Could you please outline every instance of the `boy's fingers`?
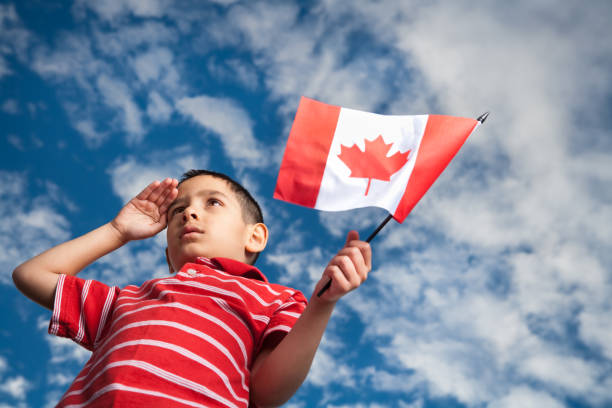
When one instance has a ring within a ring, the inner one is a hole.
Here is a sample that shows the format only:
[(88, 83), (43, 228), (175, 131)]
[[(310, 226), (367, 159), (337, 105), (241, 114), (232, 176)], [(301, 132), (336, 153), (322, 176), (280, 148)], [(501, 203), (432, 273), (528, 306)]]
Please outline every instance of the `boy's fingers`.
[(349, 245), (351, 241), (358, 240), (359, 240), (359, 234), (357, 231), (353, 230), (352, 230), (348, 232), (345, 243), (345, 247)]
[(163, 188), (160, 195), (156, 201), (156, 203), (160, 208), (165, 205), (168, 201), (169, 196), (176, 190), (175, 184), (175, 180), (173, 179), (165, 179), (161, 186)]
[(333, 287), (334, 283), (341, 291), (346, 292), (350, 290), (351, 285), (338, 265), (332, 264), (327, 267), (327, 275), (331, 278)]
[(344, 250), (350, 248), (354, 248), (359, 250), (365, 266), (370, 270), (372, 266), (372, 252), (370, 244), (364, 241), (351, 241), (348, 246), (342, 249)]
[(171, 204), (176, 198), (178, 195), (178, 190), (175, 186), (167, 191), (167, 193), (164, 197), (164, 201), (160, 204), (159, 209), (160, 213), (166, 214), (167, 211)]
[(352, 246), (357, 247), (362, 251), (363, 257), (368, 268), (371, 268), (372, 264), (371, 265), (372, 258), (371, 245), (367, 242), (359, 240), (359, 235), (357, 231), (351, 230), (347, 235), (345, 246), (346, 247)]
[(150, 196), (152, 191), (158, 186), (159, 186), (160, 182), (156, 180), (152, 182), (135, 197), (136, 198), (142, 200), (146, 200)]
[(353, 267), (363, 279), (363, 273), (367, 268), (363, 255), (360, 249), (354, 246), (349, 246), (351, 247), (346, 247), (339, 251), (338, 256), (346, 256), (351, 262)]
[(360, 262), (353, 259), (354, 258), (347, 254), (339, 254), (332, 259), (331, 264), (337, 266), (340, 270), (349, 284), (350, 284), (348, 290), (358, 287), (361, 283), (363, 279), (362, 273), (359, 272), (364, 270), (362, 262), (360, 266), (359, 264)]
[(358, 241), (354, 246), (358, 247), (362, 254), (365, 264), (369, 270), (372, 268), (372, 250), (370, 244), (370, 243), (363, 241)]
[(153, 189), (151, 193), (147, 199), (152, 202), (158, 205), (159, 205), (159, 200), (165, 192), (166, 188), (167, 188), (171, 181), (171, 179), (167, 178), (166, 178), (159, 184)]

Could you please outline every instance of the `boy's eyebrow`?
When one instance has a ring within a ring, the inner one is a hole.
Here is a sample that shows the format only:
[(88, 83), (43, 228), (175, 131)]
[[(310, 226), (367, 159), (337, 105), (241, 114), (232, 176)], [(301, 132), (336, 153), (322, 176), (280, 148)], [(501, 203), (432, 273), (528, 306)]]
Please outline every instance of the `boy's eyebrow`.
[[(196, 195), (200, 196), (213, 195), (218, 195), (223, 197), (227, 199), (229, 199), (229, 197), (224, 193), (220, 191), (216, 190), (201, 190), (196, 193)], [(178, 204), (180, 204), (186, 201), (187, 199), (186, 197), (182, 197), (177, 199), (172, 202), (168, 208), (168, 211), (173, 207)]]

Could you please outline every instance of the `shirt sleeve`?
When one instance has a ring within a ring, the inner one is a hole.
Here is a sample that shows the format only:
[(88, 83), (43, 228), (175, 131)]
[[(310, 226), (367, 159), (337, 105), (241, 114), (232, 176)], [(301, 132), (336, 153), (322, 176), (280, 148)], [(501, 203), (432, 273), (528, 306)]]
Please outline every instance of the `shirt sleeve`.
[(52, 315), (49, 326), (49, 333), (57, 336), (69, 338), (89, 350), (93, 350), (94, 346), (101, 338), (113, 306), (119, 294), (119, 287), (110, 287), (95, 280), (85, 280), (71, 275), (60, 275), (57, 285)]
[(258, 351), (264, 348), (275, 348), (285, 336), (288, 333), (299, 318), (307, 305), (307, 300), (301, 292), (297, 291), (287, 299), (284, 303), (276, 309), (275, 313), (271, 317), (267, 327), (264, 332), (262, 341)]

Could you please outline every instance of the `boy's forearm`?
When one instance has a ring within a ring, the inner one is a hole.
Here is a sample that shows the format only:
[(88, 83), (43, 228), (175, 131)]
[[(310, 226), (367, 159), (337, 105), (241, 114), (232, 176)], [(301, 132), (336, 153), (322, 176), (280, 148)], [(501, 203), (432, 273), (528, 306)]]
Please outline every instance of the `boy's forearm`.
[(326, 302), (313, 296), (309, 304), (291, 330), (266, 358), (258, 368), (252, 373), (251, 382), (251, 400), (259, 406), (278, 406), (287, 401), (297, 390), (301, 386), (309, 371), (315, 354), (334, 308), (336, 302)]
[(34, 257), (18, 266), (13, 273), (13, 279), (16, 285), (26, 296), (47, 308), (52, 309), (56, 285), (59, 274), (75, 275), (87, 266), (96, 260), (121, 246), (125, 243), (117, 229), (108, 223), (84, 235), (56, 246)]

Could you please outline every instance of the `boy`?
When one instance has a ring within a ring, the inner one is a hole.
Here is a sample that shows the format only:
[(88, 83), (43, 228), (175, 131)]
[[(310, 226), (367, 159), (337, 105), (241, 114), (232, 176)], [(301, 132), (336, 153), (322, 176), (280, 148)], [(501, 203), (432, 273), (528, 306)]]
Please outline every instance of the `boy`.
[[(201, 170), (190, 170), (180, 182), (172, 179), (152, 183), (125, 205), (112, 221), (82, 236), (52, 248), (18, 266), (12, 274), (16, 285), (29, 298), (54, 311), (48, 332), (70, 338), (93, 351), (91, 358), (57, 406), (196, 406), (246, 407), (251, 404), (259, 406), (277, 406), (287, 401), (303, 382), (337, 300), (363, 282), (371, 268), (371, 250), (369, 244), (360, 240), (356, 231), (349, 232), (345, 246), (328, 264), (314, 290), (315, 294), (331, 277), (333, 284), (321, 297), (312, 296), (309, 305), (299, 291), (270, 283), (252, 263), (267, 244), (268, 232), (257, 203), (243, 187), (223, 174)], [(132, 240), (151, 237), (167, 227), (166, 255), (170, 272), (178, 271), (175, 276), (146, 282), (141, 287), (111, 288), (98, 282), (79, 279), (75, 275), (92, 262)]]

